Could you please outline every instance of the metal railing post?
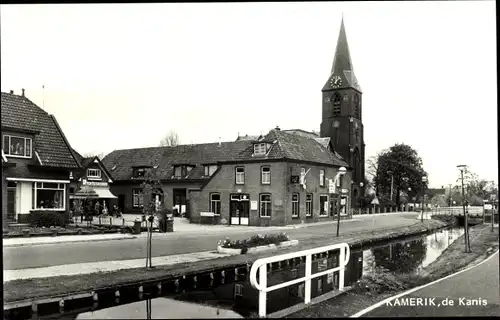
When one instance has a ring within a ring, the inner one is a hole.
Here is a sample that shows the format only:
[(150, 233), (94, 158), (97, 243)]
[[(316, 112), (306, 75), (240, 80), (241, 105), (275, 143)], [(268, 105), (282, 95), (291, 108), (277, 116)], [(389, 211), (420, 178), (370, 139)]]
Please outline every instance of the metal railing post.
[(309, 304), (311, 300), (311, 284), (312, 264), (312, 257), (311, 253), (306, 255), (305, 274), (305, 279), (306, 277), (305, 283), (304, 302), (305, 304)]
[[(260, 317), (264, 317), (266, 316), (267, 308), (267, 291), (265, 290), (259, 290), (259, 315)], [(259, 269), (259, 285), (263, 288), (267, 288), (267, 263), (264, 263)]]
[(339, 290), (343, 290), (344, 286), (345, 265), (344, 261), (345, 261), (345, 252), (344, 248), (341, 248), (339, 254), (339, 266), (341, 267), (339, 271)]

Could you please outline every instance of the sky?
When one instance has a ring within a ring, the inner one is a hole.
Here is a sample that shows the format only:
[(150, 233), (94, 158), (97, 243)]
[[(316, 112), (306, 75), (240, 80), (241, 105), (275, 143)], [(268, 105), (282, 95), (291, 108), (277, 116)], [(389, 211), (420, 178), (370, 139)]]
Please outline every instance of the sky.
[(105, 153), (118, 149), (156, 146), (169, 130), (177, 131), (182, 143), (202, 143), (235, 140), (238, 135), (266, 133), (277, 126), (283, 129), (319, 130), (321, 121), (322, 88), (329, 76), (341, 21), (343, 16), (355, 73), (363, 92), (363, 119), (367, 159), (397, 143), (405, 143), (416, 149), (429, 176), (429, 186), (434, 187), (455, 183), (458, 176), (457, 164), (465, 164), (481, 178), (498, 181), (496, 27), (494, 1), (389, 2), (337, 2), (106, 4), (1, 5), (1, 91), (20, 94), (23, 87), (28, 98), (56, 117), (71, 145), (82, 154)]

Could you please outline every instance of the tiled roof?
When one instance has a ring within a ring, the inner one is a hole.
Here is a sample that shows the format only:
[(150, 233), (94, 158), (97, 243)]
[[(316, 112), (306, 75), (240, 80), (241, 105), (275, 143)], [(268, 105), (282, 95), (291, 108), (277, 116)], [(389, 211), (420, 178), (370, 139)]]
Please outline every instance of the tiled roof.
[(247, 133), (245, 136), (237, 136), (239, 137), (235, 140), (238, 141), (242, 140), (247, 141), (254, 141), (258, 140), (261, 136), (255, 135), (250, 135), (250, 137)]
[(295, 134), (310, 138), (314, 139), (315, 138), (319, 138), (319, 136), (315, 131), (311, 132), (300, 129), (290, 129), (286, 130), (283, 130), (283, 132), (286, 132), (291, 134)]
[(24, 130), (37, 131), (40, 133), (35, 135), (34, 143), (35, 149), (38, 153), (42, 162), (43, 166), (51, 167), (76, 168), (80, 166), (73, 156), (71, 148), (54, 117), (43, 110), (27, 98), (23, 96), (1, 92), (1, 126), (3, 127)]
[(186, 145), (181, 145), (173, 147), (160, 147), (116, 150), (107, 155), (102, 161), (112, 176), (113, 180), (130, 180), (132, 176), (134, 167), (153, 167), (157, 166), (156, 173), (160, 179), (171, 179), (174, 173), (173, 165), (190, 164), (196, 166), (184, 179), (205, 179), (203, 164), (215, 164), (221, 162), (250, 161), (263, 161), (271, 159), (285, 159), (313, 162), (329, 165), (342, 166), (348, 166), (346, 162), (342, 160), (316, 140), (303, 136), (272, 129), (262, 140), (272, 142), (272, 147), (265, 156), (253, 156), (253, 141), (241, 140), (230, 142)]

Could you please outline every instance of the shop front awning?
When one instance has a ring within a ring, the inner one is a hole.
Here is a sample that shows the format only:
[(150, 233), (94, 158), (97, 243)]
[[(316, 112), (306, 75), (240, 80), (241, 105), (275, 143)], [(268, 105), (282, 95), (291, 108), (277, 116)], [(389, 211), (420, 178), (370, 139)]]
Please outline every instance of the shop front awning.
[(117, 198), (116, 196), (111, 193), (109, 189), (105, 188), (95, 188), (94, 191), (98, 196), (98, 198), (103, 198), (108, 199), (113, 198)]
[(112, 194), (107, 188), (93, 188), (88, 186), (84, 186), (73, 195), (70, 195), (70, 199), (86, 199), (90, 198), (94, 199), (98, 199), (102, 198), (105, 199), (118, 198)]

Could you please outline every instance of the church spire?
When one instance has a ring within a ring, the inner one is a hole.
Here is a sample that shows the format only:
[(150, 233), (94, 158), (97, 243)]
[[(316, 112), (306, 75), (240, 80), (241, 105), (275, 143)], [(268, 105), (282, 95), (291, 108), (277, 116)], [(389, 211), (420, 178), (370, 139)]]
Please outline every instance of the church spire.
[(343, 14), (342, 15), (341, 24), (333, 63), (330, 76), (322, 91), (334, 89), (351, 87), (357, 90), (361, 91), (355, 75), (349, 49), (344, 23)]

